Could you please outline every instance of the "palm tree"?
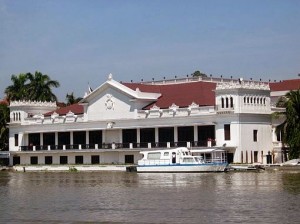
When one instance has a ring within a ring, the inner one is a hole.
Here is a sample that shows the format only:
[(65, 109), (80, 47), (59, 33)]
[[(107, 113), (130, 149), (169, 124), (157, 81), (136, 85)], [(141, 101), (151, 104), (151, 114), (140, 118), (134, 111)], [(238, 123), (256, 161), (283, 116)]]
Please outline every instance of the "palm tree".
[(80, 97), (77, 98), (75, 97), (73, 92), (70, 94), (68, 94), (66, 95), (67, 105), (71, 105), (79, 102), (82, 98)]
[(28, 90), (29, 98), (30, 100), (41, 101), (57, 101), (57, 98), (53, 93), (51, 89), (52, 87), (56, 88), (60, 86), (59, 82), (54, 80), (51, 80), (49, 76), (45, 74), (45, 75), (40, 72), (36, 71), (34, 75), (30, 73), (27, 73), (27, 78), (29, 82), (28, 85)]
[(278, 101), (277, 106), (281, 106), (286, 108), (285, 112), (279, 112), (274, 115), (284, 115), (286, 119), (285, 120), (285, 121), (276, 128), (276, 133), (281, 132), (283, 133), (283, 137), (282, 142), (288, 145), (289, 147), (289, 155), (290, 159), (292, 159), (299, 158), (300, 154), (300, 89), (297, 90), (288, 92), (284, 97), (283, 97)]
[(14, 83), (5, 89), (5, 93), (9, 101), (10, 100), (22, 100), (27, 98), (27, 92), (26, 83), (28, 79), (27, 78), (27, 74), (22, 74), (24, 73), (17, 75), (12, 75), (11, 77), (11, 81)]
[(10, 112), (8, 106), (5, 104), (0, 104), (0, 150), (8, 151), (8, 135), (9, 137), (8, 123), (10, 118), (9, 116)]

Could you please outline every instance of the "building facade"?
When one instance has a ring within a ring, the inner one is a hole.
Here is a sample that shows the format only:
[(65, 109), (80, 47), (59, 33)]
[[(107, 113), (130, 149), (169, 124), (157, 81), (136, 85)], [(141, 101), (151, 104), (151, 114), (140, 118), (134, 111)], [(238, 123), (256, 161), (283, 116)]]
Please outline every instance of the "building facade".
[[(275, 132), (275, 128), (282, 121), (272, 119), (272, 113), (281, 109), (274, 107), (273, 99), (289, 89), (280, 89), (283, 84), (236, 80), (215, 79), (198, 77), (194, 78), (178, 79), (144, 83), (124, 83), (115, 81), (110, 73), (108, 80), (93, 91), (88, 92), (80, 103), (58, 109), (56, 102), (10, 102), (10, 108), (9, 143), (10, 165), (61, 164), (136, 164), (141, 157), (139, 152), (143, 150), (179, 147), (184, 146), (195, 149), (210, 148), (215, 147), (225, 149), (227, 153), (228, 161), (236, 163), (281, 163), (284, 159), (280, 137)], [(272, 88), (278, 90), (280, 94), (273, 93)]]

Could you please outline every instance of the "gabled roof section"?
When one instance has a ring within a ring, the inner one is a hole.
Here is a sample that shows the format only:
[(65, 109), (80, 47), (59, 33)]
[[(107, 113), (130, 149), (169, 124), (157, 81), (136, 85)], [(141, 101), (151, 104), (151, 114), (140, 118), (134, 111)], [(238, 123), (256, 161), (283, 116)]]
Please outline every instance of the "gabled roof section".
[(160, 93), (161, 97), (155, 102), (142, 109), (149, 109), (155, 105), (160, 108), (164, 109), (168, 108), (174, 104), (180, 107), (187, 107), (193, 103), (197, 104), (200, 106), (211, 106), (215, 105), (215, 93), (214, 91), (216, 87), (216, 83), (199, 81), (195, 82), (172, 84), (159, 85), (136, 83), (122, 83), (126, 86), (132, 89), (138, 88), (142, 91)]
[(298, 90), (300, 87), (300, 79), (293, 79), (289, 80), (284, 80), (280, 82), (269, 83), (269, 84), (271, 91), (271, 92), (278, 91), (283, 91)]
[(139, 100), (152, 101), (156, 101), (161, 95), (160, 93), (154, 92), (141, 91), (139, 88), (133, 89), (130, 88), (125, 85), (114, 80), (113, 79), (111, 74), (109, 74), (108, 80), (93, 91), (91, 92), (82, 99), (79, 103), (84, 103), (88, 102), (93, 98), (100, 93), (105, 89), (109, 87), (115, 88), (116, 89), (133, 98)]
[(54, 113), (56, 113), (60, 116), (65, 115), (71, 111), (73, 113), (77, 115), (79, 114), (83, 114), (84, 112), (83, 106), (78, 104), (73, 104), (71, 105), (57, 109), (57, 110), (49, 112), (43, 115), (46, 116), (50, 116)]

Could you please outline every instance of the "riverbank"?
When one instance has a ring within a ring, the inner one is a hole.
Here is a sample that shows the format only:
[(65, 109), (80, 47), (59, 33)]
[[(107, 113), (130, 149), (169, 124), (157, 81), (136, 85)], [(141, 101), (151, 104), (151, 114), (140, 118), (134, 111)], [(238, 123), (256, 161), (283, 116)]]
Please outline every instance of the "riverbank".
[[(132, 171), (132, 165), (35, 165), (37, 166), (31, 165), (20, 165), (16, 166), (0, 166), (0, 171), (5, 171), (28, 172), (70, 172), (83, 171), (87, 172), (100, 171), (117, 171), (121, 172)], [(258, 167), (251, 166), (243, 164), (244, 165), (234, 165), (230, 164), (228, 170), (229, 172), (240, 171), (264, 171), (262, 170), (269, 171), (300, 171), (300, 165), (293, 166), (291, 165), (287, 166), (287, 165), (283, 166), (277, 165), (261, 165)]]

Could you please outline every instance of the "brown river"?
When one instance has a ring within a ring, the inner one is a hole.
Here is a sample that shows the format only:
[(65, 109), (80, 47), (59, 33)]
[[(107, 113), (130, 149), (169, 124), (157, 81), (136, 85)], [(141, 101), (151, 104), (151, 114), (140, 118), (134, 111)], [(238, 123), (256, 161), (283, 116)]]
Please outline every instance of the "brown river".
[(300, 172), (275, 171), (253, 172), (242, 172), (185, 174), (143, 174), (120, 172), (63, 172), (59, 173), (46, 172), (26, 173), (8, 172), (0, 172), (0, 223), (136, 223), (141, 224), (162, 223), (244, 223), (300, 223)]

